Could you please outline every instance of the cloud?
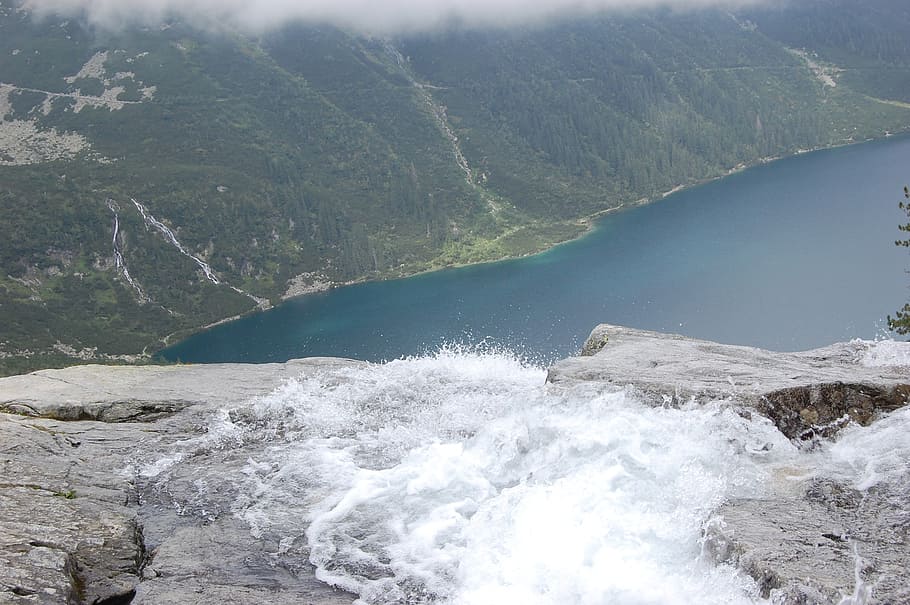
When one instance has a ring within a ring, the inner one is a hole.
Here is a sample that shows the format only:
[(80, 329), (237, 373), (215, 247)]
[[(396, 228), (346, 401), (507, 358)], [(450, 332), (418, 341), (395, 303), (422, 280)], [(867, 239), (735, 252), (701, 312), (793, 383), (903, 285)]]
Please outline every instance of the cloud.
[(200, 25), (222, 25), (255, 31), (267, 30), (295, 20), (329, 23), (369, 33), (384, 34), (432, 30), (453, 22), (474, 26), (492, 26), (527, 23), (558, 16), (616, 10), (664, 6), (677, 9), (701, 8), (714, 6), (731, 7), (753, 4), (759, 0), (25, 0), (23, 5), (37, 14), (83, 15), (96, 24), (114, 26), (132, 23), (154, 23), (170, 17), (184, 18)]

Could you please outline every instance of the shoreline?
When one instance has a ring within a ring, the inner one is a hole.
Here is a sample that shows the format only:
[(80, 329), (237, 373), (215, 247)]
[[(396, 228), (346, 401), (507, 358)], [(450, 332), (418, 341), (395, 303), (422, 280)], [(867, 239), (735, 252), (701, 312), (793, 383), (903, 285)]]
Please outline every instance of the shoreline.
[[(574, 219), (565, 220), (586, 226), (577, 236), (550, 244), (539, 250), (475, 262), (455, 263), (385, 277), (363, 278), (341, 282), (328, 282), (322, 287), (290, 296), (283, 296), (280, 304), (290, 300), (357, 284), (410, 278), (440, 271), (476, 266), (526, 258), (549, 252), (559, 246), (580, 240), (591, 233), (600, 219), (611, 214), (659, 202), (675, 194), (711, 183), (748, 170), (762, 166), (812, 153), (871, 143), (901, 136), (910, 136), (910, 127), (905, 131), (897, 133), (885, 132), (881, 136), (858, 140), (850, 140), (840, 143), (820, 146), (808, 149), (798, 149), (792, 153), (780, 155), (763, 157), (752, 163), (742, 162), (727, 170), (722, 174), (695, 180), (691, 183), (678, 185), (653, 197), (644, 197), (608, 208)], [(244, 317), (260, 310), (255, 309), (238, 317)], [(225, 321), (221, 321), (207, 327), (213, 327)]]
[[(194, 329), (181, 330), (167, 335), (161, 339), (162, 347), (151, 353), (144, 352), (136, 356), (138, 362), (169, 364), (176, 362), (163, 359), (159, 354), (183, 341), (217, 327), (276, 307), (289, 301), (330, 291), (344, 287), (366, 283), (407, 279), (441, 271), (523, 259), (550, 252), (558, 247), (581, 239), (591, 234), (596, 228), (599, 220), (611, 214), (647, 205), (664, 200), (675, 194), (717, 181), (750, 169), (812, 153), (887, 140), (891, 138), (910, 135), (910, 129), (897, 133), (886, 132), (879, 136), (860, 140), (846, 140), (838, 143), (807, 149), (797, 149), (791, 153), (763, 157), (751, 163), (741, 162), (717, 175), (674, 186), (669, 190), (600, 210), (585, 216), (565, 221), (577, 223), (581, 228), (577, 236), (561, 241), (553, 242), (538, 250), (475, 262), (455, 263), (429, 267), (415, 271), (376, 277), (363, 277), (346, 281), (331, 281), (317, 271), (301, 274), (308, 277), (318, 277), (312, 284), (292, 293), (292, 280), (279, 302), (266, 308), (257, 306), (246, 312), (227, 317)], [(95, 360), (103, 363), (104, 359)]]

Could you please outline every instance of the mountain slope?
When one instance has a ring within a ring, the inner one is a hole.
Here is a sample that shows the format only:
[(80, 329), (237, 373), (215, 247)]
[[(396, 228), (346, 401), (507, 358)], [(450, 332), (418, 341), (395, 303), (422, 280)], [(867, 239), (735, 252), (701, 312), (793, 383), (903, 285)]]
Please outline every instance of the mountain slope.
[[(0, 311), (7, 320), (0, 329), (0, 364), (7, 372), (65, 362), (73, 357), (130, 359), (150, 353), (171, 337), (327, 283), (407, 274), (429, 268), (527, 253), (581, 233), (588, 217), (623, 204), (638, 202), (773, 156), (900, 131), (910, 126), (909, 54), (896, 37), (868, 34), (886, 22), (889, 33), (906, 25), (907, 16), (887, 0), (847, 38), (833, 35), (842, 19), (857, 24), (848, 6), (829, 11), (822, 31), (802, 34), (785, 28), (787, 14), (811, 19), (826, 3), (732, 15), (716, 11), (628, 13), (524, 29), (455, 31), (390, 40), (362, 37), (329, 26), (293, 25), (261, 37), (199, 31), (179, 22), (116, 33), (96, 30), (77, 20), (38, 21), (5, 0), (0, 5), (0, 254)], [(876, 52), (871, 43), (878, 38), (894, 41)], [(903, 74), (888, 85), (884, 73)]]

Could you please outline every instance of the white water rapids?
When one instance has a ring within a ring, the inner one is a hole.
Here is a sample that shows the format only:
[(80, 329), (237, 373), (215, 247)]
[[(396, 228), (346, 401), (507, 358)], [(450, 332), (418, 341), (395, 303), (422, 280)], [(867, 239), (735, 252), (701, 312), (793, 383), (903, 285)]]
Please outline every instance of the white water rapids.
[[(718, 401), (676, 409), (644, 406), (631, 392), (587, 383), (572, 388), (545, 384), (545, 370), (528, 366), (506, 354), (448, 350), (428, 357), (328, 369), (291, 382), (241, 409), (226, 410), (211, 420), (205, 436), (179, 444), (177, 451), (143, 468), (142, 475), (166, 486), (170, 473), (202, 452), (227, 449), (236, 453), (237, 465), (200, 475), (195, 484), (201, 498), (228, 494), (224, 512), (242, 518), (255, 536), (277, 536), (279, 557), (298, 552), (316, 566), (318, 579), (360, 595), (360, 602), (372, 604), (408, 603), (560, 605), (571, 604), (726, 604), (763, 602), (752, 580), (728, 565), (716, 565), (702, 556), (702, 531), (725, 499), (762, 496), (813, 476), (830, 476), (864, 490), (888, 475), (906, 473), (910, 452), (910, 412), (906, 408), (866, 428), (849, 427), (836, 442), (800, 452), (766, 418), (738, 413), (730, 402)], [(905, 348), (872, 347), (867, 363), (880, 365), (907, 353)]]

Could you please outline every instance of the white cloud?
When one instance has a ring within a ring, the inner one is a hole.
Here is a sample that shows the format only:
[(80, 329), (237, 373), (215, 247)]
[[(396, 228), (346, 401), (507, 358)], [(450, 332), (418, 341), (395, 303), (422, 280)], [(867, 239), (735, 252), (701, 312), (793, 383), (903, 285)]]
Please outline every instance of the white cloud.
[(85, 14), (94, 23), (112, 26), (136, 22), (152, 23), (173, 15), (204, 25), (225, 25), (251, 30), (266, 30), (292, 20), (329, 23), (372, 33), (390, 33), (408, 31), (431, 30), (455, 20), (470, 25), (503, 25), (532, 22), (564, 14), (581, 14), (605, 10), (663, 6), (682, 9), (712, 6), (732, 7), (755, 3), (759, 0), (24, 0), (25, 6), (38, 14), (58, 13), (65, 15)]

